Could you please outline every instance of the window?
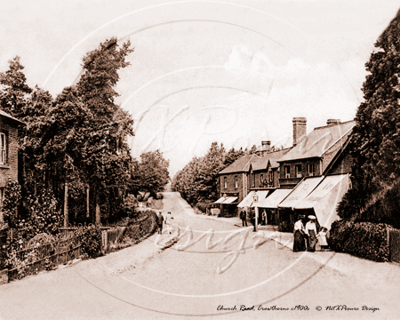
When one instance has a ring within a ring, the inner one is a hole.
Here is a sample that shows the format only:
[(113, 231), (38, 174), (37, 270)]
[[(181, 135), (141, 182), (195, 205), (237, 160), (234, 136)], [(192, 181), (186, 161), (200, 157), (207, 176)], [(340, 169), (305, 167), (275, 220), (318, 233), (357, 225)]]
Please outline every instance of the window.
[(308, 175), (310, 176), (314, 176), (316, 174), (315, 171), (316, 167), (314, 163), (309, 163), (308, 166)]
[(227, 179), (228, 178), (224, 177), (224, 188), (227, 189)]
[(285, 166), (284, 169), (284, 177), (286, 178), (290, 178), (290, 166)]
[(296, 178), (302, 178), (302, 167), (300, 163), (299, 165), (295, 165), (295, 174)]
[(235, 189), (239, 188), (238, 187), (238, 178), (236, 175), (234, 179), (235, 179)]
[(4, 192), (4, 188), (0, 188), (0, 212), (2, 207), (3, 202)]
[(251, 175), (251, 186), (254, 187), (255, 187), (255, 175), (253, 172)]
[(272, 183), (273, 183), (273, 173), (271, 170), (269, 173), (269, 182)]
[(7, 154), (7, 145), (6, 136), (4, 133), (0, 133), (0, 164), (5, 164), (7, 160), (6, 158)]
[(260, 185), (262, 186), (264, 183), (263, 174), (260, 174)]

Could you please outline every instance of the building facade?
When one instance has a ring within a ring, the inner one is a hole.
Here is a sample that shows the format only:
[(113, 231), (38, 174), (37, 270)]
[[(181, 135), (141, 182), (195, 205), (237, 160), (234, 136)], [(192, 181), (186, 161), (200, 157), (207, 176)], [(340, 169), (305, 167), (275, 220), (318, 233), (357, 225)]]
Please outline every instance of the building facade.
[[(22, 122), (6, 113), (0, 109), (0, 206), (2, 206), (4, 195), (4, 189), (9, 179), (16, 181), (18, 180), (18, 151), (19, 147), (18, 140), (18, 126), (22, 124)], [(2, 221), (2, 216), (0, 213), (0, 221)]]
[[(326, 170), (346, 143), (351, 133), (355, 123), (354, 121), (341, 122), (335, 119), (329, 119), (326, 126), (319, 127), (315, 128), (311, 133), (302, 137), (300, 142), (298, 141), (291, 150), (278, 161), (280, 165), (280, 187), (292, 189), (303, 179), (309, 177), (321, 176)], [(351, 168), (349, 154), (341, 165), (342, 173), (348, 173)], [(295, 126), (299, 127), (295, 122), (296, 117), (293, 121)]]

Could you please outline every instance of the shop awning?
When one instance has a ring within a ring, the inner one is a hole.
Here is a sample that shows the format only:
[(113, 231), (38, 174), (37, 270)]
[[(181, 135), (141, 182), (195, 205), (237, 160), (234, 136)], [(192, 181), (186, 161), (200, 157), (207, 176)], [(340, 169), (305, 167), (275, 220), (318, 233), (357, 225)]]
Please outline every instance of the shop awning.
[(255, 193), (255, 191), (251, 191), (238, 205), (238, 207), (242, 208), (245, 207), (250, 207), (253, 201), (253, 196)]
[(230, 204), (237, 200), (237, 197), (223, 197), (219, 198), (216, 202), (215, 200), (214, 204)]
[(259, 202), (258, 206), (262, 208), (277, 208), (277, 207), (292, 191), (292, 189), (277, 189), (270, 195), (265, 199), (263, 201), (259, 201)]
[(308, 209), (313, 208), (317, 217), (319, 224), (323, 227), (330, 229), (332, 222), (338, 219), (337, 210), (337, 205), (347, 191), (349, 186), (349, 174), (342, 174), (340, 175), (326, 176), (318, 186), (303, 200), (296, 205), (293, 209)]
[(237, 197), (227, 197), (226, 200), (221, 204), (230, 204), (237, 200)]
[[(260, 202), (265, 200), (268, 195), (270, 191), (268, 190), (259, 190), (254, 193), (258, 196), (258, 200), (257, 205), (259, 207)], [(254, 203), (253, 204), (252, 202), (251, 207), (254, 207)]]
[(223, 197), (219, 198), (216, 202), (215, 200), (214, 204), (220, 204), (224, 202), (226, 198), (227, 197)]
[(278, 205), (278, 208), (293, 208), (309, 194), (322, 180), (324, 178), (321, 176), (319, 177), (315, 177), (307, 178), (301, 181), (292, 191), (283, 202)]

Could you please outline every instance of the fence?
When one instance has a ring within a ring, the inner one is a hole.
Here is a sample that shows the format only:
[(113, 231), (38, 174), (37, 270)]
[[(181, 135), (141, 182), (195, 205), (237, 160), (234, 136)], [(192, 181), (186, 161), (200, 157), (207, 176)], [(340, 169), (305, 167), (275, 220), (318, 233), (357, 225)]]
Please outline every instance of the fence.
[(111, 245), (115, 245), (124, 233), (126, 227), (116, 227), (115, 229), (111, 229), (102, 231), (102, 248), (106, 253)]
[(119, 249), (139, 242), (143, 239), (152, 234), (155, 230), (156, 220), (157, 218), (155, 214), (153, 215), (146, 215), (138, 219), (134, 220), (128, 220), (124, 222), (124, 226), (119, 226), (102, 231), (102, 248), (103, 252), (108, 252), (112, 246), (118, 245)]
[(400, 263), (400, 230), (392, 229), (389, 230), (389, 235), (388, 239), (390, 252), (390, 261)]
[(44, 244), (39, 246), (35, 245), (16, 252), (15, 251), (14, 258), (18, 263), (18, 267), (8, 270), (8, 277), (7, 281), (11, 281), (28, 275), (35, 274), (46, 269), (62, 264), (65, 264), (72, 260), (79, 258), (81, 245), (79, 239), (73, 236), (69, 236), (57, 241)]

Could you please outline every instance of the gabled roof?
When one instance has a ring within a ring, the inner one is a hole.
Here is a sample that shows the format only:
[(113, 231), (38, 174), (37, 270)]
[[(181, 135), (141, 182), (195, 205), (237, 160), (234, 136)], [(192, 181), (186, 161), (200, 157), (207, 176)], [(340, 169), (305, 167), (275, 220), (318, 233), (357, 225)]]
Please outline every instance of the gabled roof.
[(245, 155), (239, 158), (227, 167), (218, 173), (221, 174), (235, 173), (244, 172), (248, 172), (250, 167), (250, 164), (254, 161), (260, 157), (255, 154), (250, 154), (252, 155)]
[(277, 161), (283, 156), (290, 151), (290, 148), (286, 148), (288, 149), (284, 149), (277, 151), (267, 153), (262, 156), (254, 161), (251, 162), (252, 167), (253, 171), (263, 170), (267, 169), (269, 164), (272, 168), (277, 168), (279, 165)]
[(321, 157), (334, 146), (337, 146), (340, 141), (344, 143), (347, 137), (351, 132), (355, 124), (354, 120), (345, 122), (316, 128), (310, 133), (296, 146), (280, 159), (277, 161), (279, 162), (310, 158)]
[(25, 123), (21, 121), (16, 118), (13, 117), (7, 113), (0, 109), (0, 116), (3, 116), (12, 120), (18, 122), (22, 124), (23, 124)]

